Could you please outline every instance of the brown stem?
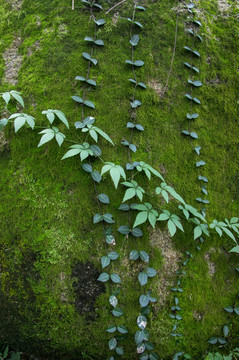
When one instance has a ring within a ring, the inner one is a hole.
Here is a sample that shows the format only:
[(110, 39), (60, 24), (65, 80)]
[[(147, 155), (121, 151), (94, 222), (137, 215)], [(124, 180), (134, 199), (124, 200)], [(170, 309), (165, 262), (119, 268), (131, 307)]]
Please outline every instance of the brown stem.
[(107, 14), (112, 10), (121, 4), (127, 1), (128, 0), (123, 0), (121, 1), (113, 6), (113, 7), (108, 10), (105, 14)]
[(169, 81), (172, 71), (173, 64), (176, 50), (177, 39), (178, 27), (179, 10), (179, 2), (178, 0), (177, 11), (177, 17), (176, 24), (175, 35), (174, 46), (173, 53), (171, 61), (170, 69), (168, 75), (165, 86), (162, 93), (161, 97), (163, 98), (167, 90)]

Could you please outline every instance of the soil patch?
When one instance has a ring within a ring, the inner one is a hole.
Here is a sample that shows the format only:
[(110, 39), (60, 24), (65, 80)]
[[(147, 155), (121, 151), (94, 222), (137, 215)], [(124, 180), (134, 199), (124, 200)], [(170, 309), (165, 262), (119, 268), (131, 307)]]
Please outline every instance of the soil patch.
[(75, 279), (73, 286), (76, 295), (75, 300), (75, 304), (77, 311), (81, 314), (86, 316), (90, 320), (94, 319), (96, 315), (95, 312), (94, 304), (97, 298), (100, 294), (105, 292), (105, 285), (98, 281), (97, 280), (100, 274), (98, 270), (94, 266), (93, 264), (88, 262), (86, 263), (78, 262), (75, 266), (73, 270), (72, 275)]

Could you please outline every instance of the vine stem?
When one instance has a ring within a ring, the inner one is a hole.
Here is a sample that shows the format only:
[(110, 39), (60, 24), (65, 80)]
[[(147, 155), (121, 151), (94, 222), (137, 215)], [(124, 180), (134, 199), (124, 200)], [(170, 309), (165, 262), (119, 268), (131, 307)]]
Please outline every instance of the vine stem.
[(124, 0), (120, 1), (120, 2), (116, 4), (108, 10), (107, 11), (105, 14), (107, 14), (112, 10), (123, 3), (127, 1), (128, 0)]
[(163, 98), (168, 88), (169, 81), (172, 71), (174, 60), (175, 55), (176, 51), (177, 40), (178, 28), (179, 10), (179, 0), (178, 0), (177, 11), (177, 15), (176, 24), (175, 33), (174, 46), (173, 53), (170, 66), (169, 72), (167, 78), (166, 83), (161, 96)]

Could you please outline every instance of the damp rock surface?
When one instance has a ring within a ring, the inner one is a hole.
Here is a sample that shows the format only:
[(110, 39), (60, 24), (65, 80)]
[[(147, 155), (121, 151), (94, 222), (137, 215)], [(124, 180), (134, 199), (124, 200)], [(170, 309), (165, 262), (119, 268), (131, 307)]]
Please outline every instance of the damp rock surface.
[(75, 265), (72, 274), (75, 280), (73, 286), (75, 293), (75, 305), (77, 310), (80, 314), (84, 315), (88, 318), (95, 318), (95, 309), (94, 305), (96, 300), (99, 295), (105, 291), (105, 286), (100, 282), (96, 280), (100, 275), (99, 271), (95, 268), (93, 264), (89, 262), (85, 263), (79, 262)]

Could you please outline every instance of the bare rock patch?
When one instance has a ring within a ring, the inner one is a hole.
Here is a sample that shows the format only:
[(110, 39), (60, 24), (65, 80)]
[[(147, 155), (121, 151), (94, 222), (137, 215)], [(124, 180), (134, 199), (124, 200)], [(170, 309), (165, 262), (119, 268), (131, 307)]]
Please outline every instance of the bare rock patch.
[(207, 252), (204, 256), (205, 261), (207, 262), (208, 268), (208, 269), (210, 276), (213, 276), (214, 275), (216, 271), (216, 267), (214, 263), (213, 261), (212, 263), (211, 257), (211, 253), (215, 251), (215, 249), (213, 248), (208, 251), (210, 252)]
[(170, 294), (169, 288), (172, 284), (175, 274), (178, 269), (180, 260), (182, 256), (180, 252), (175, 249), (171, 239), (167, 231), (154, 230), (151, 235), (150, 241), (151, 245), (160, 249), (162, 253), (163, 259), (163, 266), (159, 274), (158, 281), (158, 303), (162, 306), (166, 301), (167, 296)]
[(19, 46), (21, 45), (21, 41), (22, 41), (20, 36), (17, 36), (13, 41), (10, 47), (4, 52), (3, 57), (5, 64), (6, 69), (5, 72), (5, 76), (4, 81), (10, 83), (8, 84), (16, 85), (18, 81), (18, 73), (22, 63), (23, 58), (18, 52)]

